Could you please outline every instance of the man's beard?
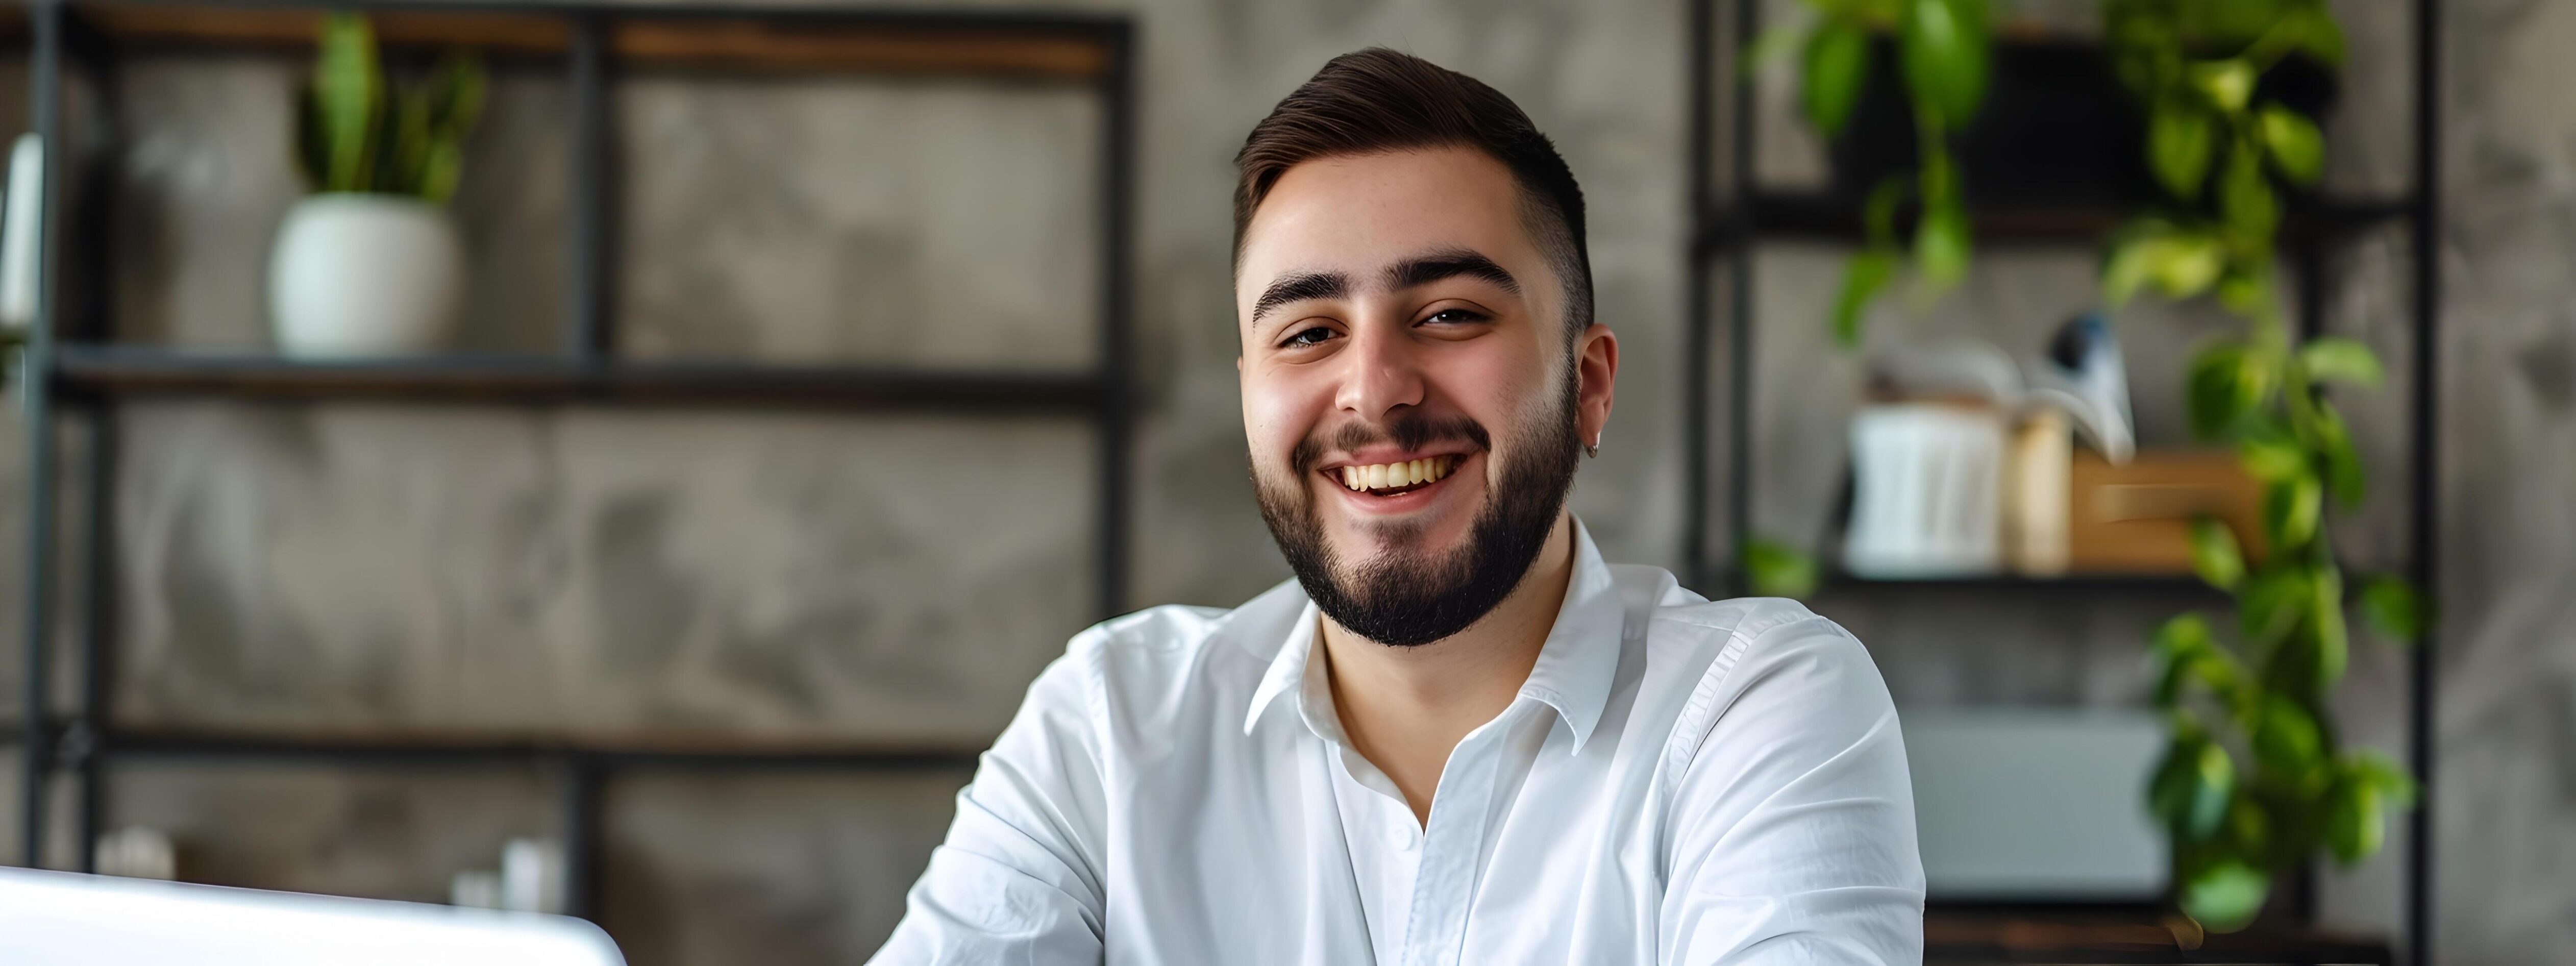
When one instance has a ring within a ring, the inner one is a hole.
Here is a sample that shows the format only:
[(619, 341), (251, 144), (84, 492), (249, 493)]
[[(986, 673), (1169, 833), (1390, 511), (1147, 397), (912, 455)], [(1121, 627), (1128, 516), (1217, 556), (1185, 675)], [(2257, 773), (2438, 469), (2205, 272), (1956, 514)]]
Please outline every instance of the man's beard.
[[(1556, 407), (1518, 437), (1463, 545), (1444, 555), (1414, 547), (1422, 535), (1417, 525), (1391, 524), (1374, 528), (1383, 551), (1347, 576), (1317, 514), (1311, 481), (1324, 444), (1311, 436), (1290, 454), (1291, 486), (1278, 488), (1255, 467), (1252, 474), (1261, 514), (1309, 598), (1338, 625), (1364, 638), (1391, 646), (1418, 646), (1450, 637), (1487, 615), (1512, 592), (1545, 545), (1571, 486), (1581, 443), (1574, 422), (1576, 379), (1569, 371)], [(1436, 441), (1465, 439), (1493, 458), (1487, 431), (1467, 417), (1433, 417), (1411, 410), (1382, 427), (1347, 425), (1335, 435), (1338, 448), (1347, 451), (1382, 441), (1413, 451)]]

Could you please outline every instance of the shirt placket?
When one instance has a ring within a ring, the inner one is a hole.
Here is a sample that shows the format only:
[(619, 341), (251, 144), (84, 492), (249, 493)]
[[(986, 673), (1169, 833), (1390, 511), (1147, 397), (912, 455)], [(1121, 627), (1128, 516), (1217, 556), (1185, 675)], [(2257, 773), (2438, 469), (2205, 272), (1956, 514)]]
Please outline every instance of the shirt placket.
[(1493, 812), (1491, 796), (1501, 758), (1501, 736), (1508, 731), (1508, 721), (1518, 709), (1517, 705), (1462, 740), (1452, 754), (1436, 789), (1419, 856), (1402, 961), (1403, 966), (1452, 966), (1460, 961), (1471, 903), (1476, 889), (1482, 847)]

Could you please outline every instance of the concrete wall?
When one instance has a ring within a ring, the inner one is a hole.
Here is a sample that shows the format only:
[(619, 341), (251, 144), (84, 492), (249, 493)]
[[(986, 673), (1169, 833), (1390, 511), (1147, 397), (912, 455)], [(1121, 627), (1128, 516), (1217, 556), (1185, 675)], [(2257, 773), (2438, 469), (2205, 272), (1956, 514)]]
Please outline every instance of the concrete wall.
[[(131, 409), (116, 507), (125, 657), (117, 713), (140, 722), (335, 731), (504, 729), (552, 734), (979, 741), (1001, 725), (1028, 679), (1088, 617), (1091, 474), (1086, 433), (1069, 421), (170, 404)], [(1141, 0), (1085, 6), (1133, 11), (1142, 23), (1137, 367), (1144, 384), (1132, 603), (1234, 604), (1285, 576), (1244, 483), (1227, 259), (1229, 159), (1249, 125), (1331, 54), (1382, 42), (1471, 73), (1511, 94), (1555, 137), (1588, 189), (1601, 317), (1620, 331), (1628, 364), (1602, 458), (1585, 466), (1576, 505), (1614, 558), (1676, 565), (1680, 511), (1679, 315), (1684, 291), (1681, 0), (1579, 2)], [(1067, 90), (960, 83), (641, 77), (617, 98), (628, 168), (621, 338), (637, 354), (1051, 367), (1089, 362), (1092, 102)], [(2447, 963), (2544, 961), (2576, 941), (2576, 649), (2569, 642), (2576, 539), (2576, 116), (2568, 105), (2576, 12), (2544, 0), (2460, 0), (2448, 12), (2445, 259), (2441, 941)], [(850, 961), (874, 947), (944, 820), (957, 774), (910, 777), (640, 777), (612, 785), (606, 914), (637, 962)], [(120, 163), (118, 322), (126, 338), (216, 346), (264, 346), (264, 248), (296, 188), (282, 154), (292, 57), (154, 57), (127, 78), (134, 147)], [(466, 772), (392, 776), (149, 765), (118, 773), (116, 818), (180, 831), (205, 876), (247, 884), (434, 899), (454, 870), (494, 862), (502, 838), (553, 831), (544, 776)], [(1868, 640), (1903, 704), (2126, 704), (2139, 699), (2145, 631), (2197, 597), (2015, 600), (1914, 593), (1828, 596), (1815, 604)], [(540, 351), (558, 344), (565, 91), (545, 64), (505, 68), (457, 208), (476, 256), (465, 348)], [(1780, 244), (1757, 255), (1757, 527), (1801, 539), (1824, 526), (1859, 365), (1821, 335), (1839, 252)], [(2403, 5), (2343, 2), (2356, 56), (2330, 136), (2331, 183), (2354, 193), (2402, 189), (2410, 170)], [(1882, 339), (1979, 332), (2021, 352), (2092, 297), (2089, 252), (1986, 252), (1964, 291), (1917, 318), (1888, 309), (1872, 320)], [(2347, 246), (2329, 262), (2330, 324), (2405, 363), (2405, 237), (2391, 230)], [(2402, 391), (2349, 400), (2378, 489), (2338, 535), (2357, 564), (2386, 567), (2404, 558)], [(2200, 307), (2144, 307), (2122, 318), (2147, 439), (2180, 441), (2179, 369), (2193, 341), (2232, 324)], [(2394, 748), (2402, 733), (2402, 658), (2364, 646), (2341, 702), (2349, 739)], [(2385, 858), (2326, 884), (2328, 918), (2381, 930), (2398, 921), (2398, 865)], [(1763, 178), (1794, 184), (1820, 171), (1776, 75), (1765, 88)], [(0, 453), (0, 501), (24, 493), (23, 427), (11, 422)], [(2090, 5), (2030, 2), (2019, 13), (2081, 32)], [(21, 608), (17, 556), (0, 553), (0, 608)], [(15, 661), (0, 664), (0, 711), (16, 706)]]

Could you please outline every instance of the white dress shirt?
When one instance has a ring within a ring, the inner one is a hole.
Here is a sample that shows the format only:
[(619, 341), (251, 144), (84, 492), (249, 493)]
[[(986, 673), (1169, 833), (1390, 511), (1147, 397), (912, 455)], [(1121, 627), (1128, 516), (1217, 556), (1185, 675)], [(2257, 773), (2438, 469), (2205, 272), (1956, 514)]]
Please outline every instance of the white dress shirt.
[(1112, 620), (1082, 633), (1033, 685), (1023, 707), (959, 796), (955, 824), (908, 896), (906, 914), (875, 964), (1273, 964), (1427, 966), (1454, 964), (1889, 964), (1921, 961), (1923, 888), (1906, 763), (1893, 704), (1863, 645), (1837, 625), (1779, 598), (1706, 602), (1659, 568), (1605, 565), (1578, 522), (1575, 563), (1557, 620), (1514, 703), (1454, 747), (1421, 825), (1392, 782), (1348, 745), (1316, 652), (1318, 613), (1293, 579), (1232, 611), (1167, 606)]

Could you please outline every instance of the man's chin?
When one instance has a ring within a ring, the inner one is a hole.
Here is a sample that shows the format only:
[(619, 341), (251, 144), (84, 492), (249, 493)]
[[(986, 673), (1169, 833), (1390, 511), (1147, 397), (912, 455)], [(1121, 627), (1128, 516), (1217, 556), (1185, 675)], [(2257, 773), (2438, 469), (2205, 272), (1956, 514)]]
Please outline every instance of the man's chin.
[(1335, 558), (1344, 563), (1345, 574), (1368, 571), (1393, 565), (1424, 565), (1454, 553), (1472, 537), (1467, 527), (1449, 528), (1437, 526), (1439, 521), (1407, 518), (1401, 519), (1344, 521), (1329, 527)]

